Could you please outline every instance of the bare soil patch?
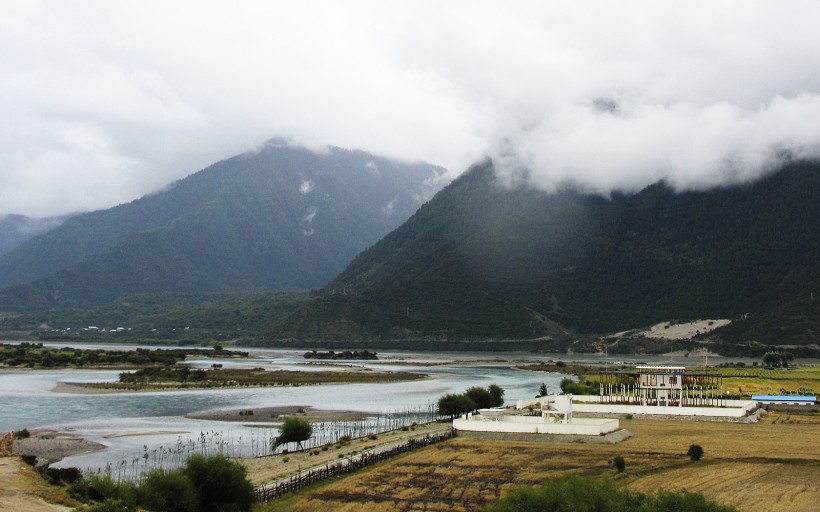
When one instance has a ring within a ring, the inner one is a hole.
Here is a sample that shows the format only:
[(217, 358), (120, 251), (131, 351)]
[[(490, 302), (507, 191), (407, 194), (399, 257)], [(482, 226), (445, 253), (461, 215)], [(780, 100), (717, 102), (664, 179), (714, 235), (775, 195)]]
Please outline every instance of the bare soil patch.
[(707, 320), (709, 319), (683, 323), (675, 323), (665, 322), (654, 325), (648, 330), (641, 333), (648, 338), (673, 339), (689, 339), (699, 334), (710, 332), (718, 328), (729, 324), (732, 320), (724, 319)]
[(367, 416), (363, 413), (350, 411), (339, 411), (315, 409), (309, 406), (281, 406), (279, 407), (259, 407), (251, 409), (237, 409), (200, 412), (186, 415), (187, 418), (248, 423), (263, 423), (280, 422), (287, 416), (294, 416), (301, 417), (313, 423), (340, 421), (352, 421), (359, 420)]
[(51, 463), (55, 463), (66, 457), (99, 451), (105, 449), (104, 445), (62, 432), (51, 430), (33, 430), (29, 438), (14, 440), (12, 447), (12, 452), (21, 455), (30, 455), (46, 459)]

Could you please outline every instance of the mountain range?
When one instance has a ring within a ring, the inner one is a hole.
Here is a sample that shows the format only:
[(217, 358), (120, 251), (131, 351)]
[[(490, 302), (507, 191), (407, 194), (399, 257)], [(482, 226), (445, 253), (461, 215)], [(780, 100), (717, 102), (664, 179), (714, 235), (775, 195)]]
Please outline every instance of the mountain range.
[(664, 321), (721, 318), (737, 319), (727, 333), (737, 340), (765, 338), (767, 343), (804, 345), (820, 343), (820, 296), (820, 253), (820, 163), (794, 162), (754, 183), (701, 191), (677, 192), (661, 182), (632, 195), (614, 194), (607, 199), (568, 188), (549, 194), (525, 187), (504, 187), (496, 179), (492, 161), (476, 165), (449, 185), (398, 228), (361, 254), (323, 290), (324, 295), (273, 325), (265, 334), (270, 337), (305, 339), (570, 339), (580, 333), (611, 333)]
[(116, 207), (72, 217), (56, 228), (26, 242), (0, 258), (0, 311), (36, 311), (50, 308), (86, 307), (105, 303), (126, 295), (151, 293), (248, 292), (315, 289), (329, 282), (359, 253), (406, 220), (433, 192), (443, 169), (429, 164), (396, 162), (361, 151), (330, 148), (315, 151), (274, 138), (261, 149), (224, 160), (172, 184), (168, 189)]

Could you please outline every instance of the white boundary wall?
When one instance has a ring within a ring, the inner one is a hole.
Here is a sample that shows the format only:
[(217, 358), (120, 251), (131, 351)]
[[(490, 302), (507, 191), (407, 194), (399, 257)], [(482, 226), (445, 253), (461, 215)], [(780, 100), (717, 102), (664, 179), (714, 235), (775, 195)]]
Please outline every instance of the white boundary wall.
[(648, 406), (613, 404), (599, 404), (599, 397), (594, 395), (573, 395), (573, 412), (580, 413), (625, 414), (661, 415), (668, 416), (693, 416), (739, 418), (747, 415), (758, 406), (756, 401), (733, 400), (726, 400), (726, 407), (663, 406)]
[(511, 415), (501, 417), (496, 421), (482, 420), (478, 415), (467, 418), (462, 417), (453, 421), (453, 428), (457, 430), (488, 432), (498, 432), (521, 433), (583, 435), (598, 436), (619, 430), (619, 419), (591, 418), (573, 418), (572, 423), (547, 423), (542, 416), (521, 416)]

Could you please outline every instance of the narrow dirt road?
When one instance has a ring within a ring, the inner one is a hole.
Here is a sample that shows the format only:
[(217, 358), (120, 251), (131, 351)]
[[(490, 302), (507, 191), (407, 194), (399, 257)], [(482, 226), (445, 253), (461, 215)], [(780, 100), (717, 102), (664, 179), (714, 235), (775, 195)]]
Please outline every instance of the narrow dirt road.
[(31, 512), (57, 512), (74, 510), (73, 508), (47, 503), (40, 495), (42, 488), (38, 481), (39, 476), (35, 474), (34, 469), (24, 463), (17, 457), (0, 457), (0, 512), (18, 512), (22, 511)]

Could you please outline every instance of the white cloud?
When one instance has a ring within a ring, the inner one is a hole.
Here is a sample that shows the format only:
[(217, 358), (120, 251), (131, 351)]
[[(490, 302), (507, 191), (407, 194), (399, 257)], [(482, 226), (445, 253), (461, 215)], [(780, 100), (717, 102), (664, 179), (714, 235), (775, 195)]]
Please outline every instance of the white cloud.
[(820, 84), (820, 45), (815, 44), (820, 8), (815, 2), (544, 2), (261, 2), (134, 2), (9, 0), (0, 16), (0, 46), (14, 51), (0, 52), (0, 212), (46, 215), (104, 207), (132, 199), (278, 135), (314, 146), (327, 144), (368, 150), (408, 160), (425, 159), (459, 172), (485, 154), (498, 158), (507, 177), (526, 164), (531, 182), (548, 190), (570, 181), (604, 193), (614, 188), (633, 190), (663, 177), (682, 189), (749, 179), (765, 171), (778, 153), (818, 157)]
[(313, 191), (315, 187), (315, 183), (309, 180), (303, 180), (300, 185), (299, 190), (301, 194), (305, 195)]

